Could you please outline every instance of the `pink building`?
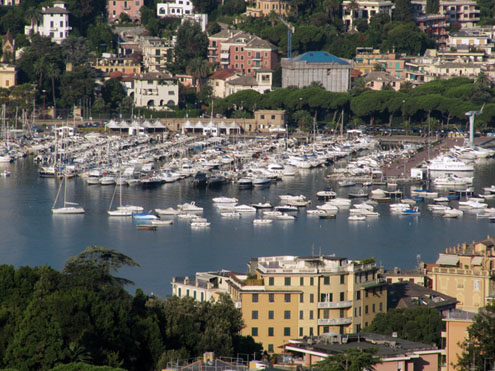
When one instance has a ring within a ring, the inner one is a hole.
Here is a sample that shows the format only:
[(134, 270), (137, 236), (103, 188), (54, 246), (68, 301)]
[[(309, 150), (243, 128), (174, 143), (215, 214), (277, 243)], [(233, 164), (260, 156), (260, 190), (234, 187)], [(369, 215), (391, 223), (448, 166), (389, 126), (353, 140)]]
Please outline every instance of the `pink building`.
[(119, 19), (120, 15), (124, 13), (128, 15), (130, 19), (135, 20), (139, 20), (141, 15), (140, 14), (140, 9), (144, 4), (144, 0), (107, 0), (107, 5), (108, 17), (110, 20), (114, 20)]
[(239, 31), (229, 30), (224, 30), (209, 37), (209, 62), (216, 64), (222, 69), (230, 69), (245, 75), (254, 76), (257, 69), (266, 69), (273, 70), (277, 62), (278, 58), (276, 51), (276, 47), (267, 41), (253, 35)]

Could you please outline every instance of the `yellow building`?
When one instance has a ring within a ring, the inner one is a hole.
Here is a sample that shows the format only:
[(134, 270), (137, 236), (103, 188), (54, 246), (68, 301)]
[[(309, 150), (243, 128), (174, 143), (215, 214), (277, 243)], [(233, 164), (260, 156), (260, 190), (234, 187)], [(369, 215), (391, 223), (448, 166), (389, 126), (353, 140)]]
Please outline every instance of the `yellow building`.
[(13, 65), (2, 63), (0, 65), (0, 88), (9, 88), (16, 85), (17, 81), (17, 68)]
[(443, 320), (445, 323), (445, 331), (442, 332), (442, 336), (445, 346), (443, 350), (442, 358), (443, 360), (441, 370), (444, 371), (453, 371), (459, 369), (456, 365), (463, 351), (460, 345), (465, 340), (468, 338), (468, 333), (467, 329), (474, 321), (474, 313), (462, 311), (453, 311), (446, 314), (446, 316)]
[(268, 16), (272, 12), (285, 17), (289, 14), (290, 8), (290, 2), (285, 0), (256, 0), (253, 7), (247, 7), (245, 14), (252, 17), (259, 17)]
[(491, 300), (495, 297), (495, 238), (488, 238), (482, 241), (459, 245), (446, 249), (445, 253), (439, 254), (439, 258), (434, 265), (428, 267), (428, 275), (432, 280), (432, 289), (456, 298), (459, 302), (457, 308), (467, 311), (473, 312), (477, 312), (480, 307), (484, 307)]
[[(261, 342), (267, 352), (280, 352), (281, 347), (291, 339), (307, 336), (318, 336), (324, 333), (349, 333), (358, 332), (372, 322), (376, 314), (387, 311), (387, 295), (386, 282), (378, 276), (378, 268), (374, 262), (359, 262), (331, 256), (299, 257), (295, 256), (256, 257), (249, 262), (249, 275), (231, 274), (226, 282), (222, 281), (224, 286), (216, 289), (225, 292), (225, 284), (229, 285), (226, 291), (232, 298), (237, 307), (241, 309), (245, 326), (242, 335), (252, 335), (256, 342)], [(173, 280), (173, 294), (180, 296), (193, 296), (194, 290), (198, 285), (190, 285), (189, 289), (182, 286), (179, 293), (177, 283), (178, 279)]]
[(93, 68), (109, 74), (113, 72), (120, 72), (124, 75), (137, 75), (141, 74), (142, 70), (141, 64), (133, 58), (119, 57), (103, 57), (101, 58), (97, 58), (91, 63), (91, 67)]

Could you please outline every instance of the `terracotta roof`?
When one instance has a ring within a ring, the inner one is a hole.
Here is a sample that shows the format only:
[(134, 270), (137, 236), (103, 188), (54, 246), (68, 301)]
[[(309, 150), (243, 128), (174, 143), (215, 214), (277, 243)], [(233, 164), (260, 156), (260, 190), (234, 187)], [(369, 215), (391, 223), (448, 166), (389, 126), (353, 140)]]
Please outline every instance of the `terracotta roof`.
[(166, 80), (175, 79), (170, 75), (165, 73), (155, 72), (150, 72), (146, 73), (136, 76), (135, 79), (140, 80)]
[(223, 70), (219, 70), (213, 73), (209, 78), (211, 80), (217, 79), (221, 80), (225, 80), (230, 77), (235, 75), (232, 70), (224, 69)]
[(386, 72), (382, 71), (371, 71), (364, 77), (365, 81), (383, 81), (388, 83), (389, 82), (395, 82), (400, 80), (396, 78), (390, 74)]

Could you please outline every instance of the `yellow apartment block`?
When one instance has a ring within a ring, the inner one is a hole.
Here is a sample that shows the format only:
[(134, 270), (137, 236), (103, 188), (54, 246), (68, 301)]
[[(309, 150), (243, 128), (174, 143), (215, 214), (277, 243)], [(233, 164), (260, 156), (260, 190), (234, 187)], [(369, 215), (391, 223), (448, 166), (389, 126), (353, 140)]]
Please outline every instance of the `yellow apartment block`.
[(454, 371), (460, 369), (456, 366), (463, 351), (460, 345), (465, 340), (468, 338), (468, 328), (474, 321), (475, 314), (470, 312), (461, 311), (457, 310), (446, 314), (446, 316), (443, 320), (445, 323), (445, 331), (442, 332), (442, 336), (445, 346), (443, 350), (442, 358), (443, 360), (441, 370), (444, 371)]
[[(277, 353), (291, 339), (309, 336), (318, 336), (324, 333), (349, 333), (358, 332), (369, 324), (377, 313), (387, 311), (387, 295), (386, 282), (378, 276), (378, 268), (374, 262), (359, 262), (331, 256), (299, 257), (293, 256), (256, 257), (249, 262), (249, 275), (229, 274), (227, 279), (224, 271), (221, 279), (215, 278), (215, 272), (197, 273), (195, 282), (179, 278), (173, 278), (173, 295), (201, 298), (215, 297), (214, 292), (225, 292), (230, 295), (237, 307), (241, 309), (245, 326), (242, 335), (251, 335), (257, 341), (262, 343), (265, 350)], [(195, 291), (211, 290), (200, 296)]]
[(458, 301), (457, 308), (463, 310), (471, 312), (477, 312), (479, 308), (483, 307), (495, 297), (495, 240), (489, 237), (482, 241), (459, 245), (446, 249), (444, 254), (439, 254), (439, 258), (434, 265), (428, 266), (428, 275), (432, 281), (432, 289), (447, 295), (457, 298)]

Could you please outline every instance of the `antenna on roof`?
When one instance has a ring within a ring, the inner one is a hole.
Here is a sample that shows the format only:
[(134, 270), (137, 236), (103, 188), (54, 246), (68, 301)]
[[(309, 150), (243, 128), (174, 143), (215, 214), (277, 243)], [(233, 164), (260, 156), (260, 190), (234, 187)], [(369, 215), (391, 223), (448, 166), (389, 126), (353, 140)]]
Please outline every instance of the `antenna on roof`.
[(312, 245), (312, 252), (311, 256), (314, 256), (314, 242)]
[(322, 254), (321, 247), (320, 245), (319, 251), (319, 255), (321, 258)]

